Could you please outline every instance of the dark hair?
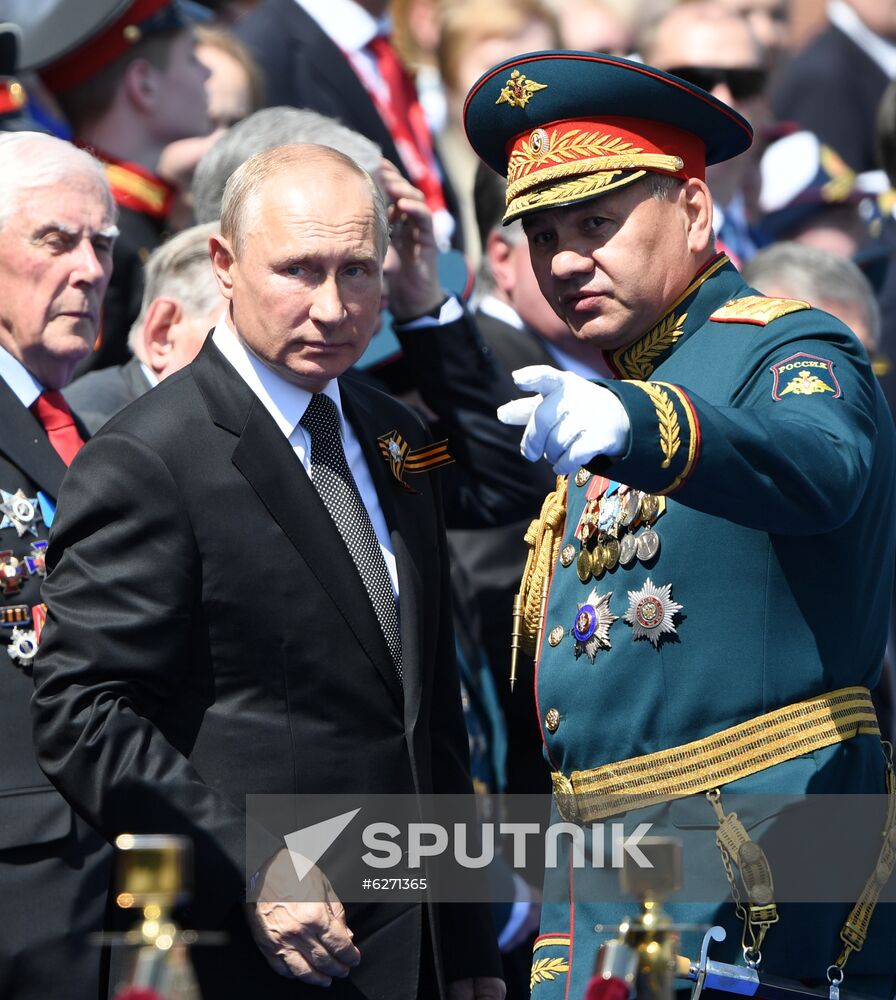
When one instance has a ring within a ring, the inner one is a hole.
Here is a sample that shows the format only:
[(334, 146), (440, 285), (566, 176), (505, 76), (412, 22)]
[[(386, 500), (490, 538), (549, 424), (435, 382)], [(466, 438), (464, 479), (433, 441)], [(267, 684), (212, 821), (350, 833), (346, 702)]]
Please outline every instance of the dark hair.
[(129, 66), (138, 59), (144, 59), (160, 71), (166, 70), (169, 64), (172, 46), (184, 29), (151, 35), (138, 42), (125, 53), (91, 77), (80, 84), (57, 95), (57, 100), (75, 135), (105, 115), (112, 105)]

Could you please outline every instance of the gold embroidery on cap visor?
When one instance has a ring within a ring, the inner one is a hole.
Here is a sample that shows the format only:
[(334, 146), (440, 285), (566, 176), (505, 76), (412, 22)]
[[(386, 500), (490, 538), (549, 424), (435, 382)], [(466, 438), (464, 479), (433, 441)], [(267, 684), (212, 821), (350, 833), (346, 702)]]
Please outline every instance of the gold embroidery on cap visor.
[(644, 152), (643, 148), (606, 132), (589, 132), (579, 129), (563, 130), (555, 128), (549, 133), (539, 127), (517, 143), (508, 161), (505, 223), (510, 222), (526, 212), (541, 208), (555, 206), (595, 196), (638, 179), (648, 170), (674, 174), (683, 169), (684, 161), (680, 156)]

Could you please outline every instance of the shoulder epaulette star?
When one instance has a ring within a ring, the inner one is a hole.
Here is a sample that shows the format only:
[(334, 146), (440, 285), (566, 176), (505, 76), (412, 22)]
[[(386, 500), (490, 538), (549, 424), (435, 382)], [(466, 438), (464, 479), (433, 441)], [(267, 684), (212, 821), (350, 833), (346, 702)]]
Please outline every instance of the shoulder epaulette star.
[(755, 295), (731, 300), (711, 314), (710, 319), (717, 322), (744, 323), (763, 326), (785, 315), (812, 308), (810, 303), (800, 300), (770, 297)]

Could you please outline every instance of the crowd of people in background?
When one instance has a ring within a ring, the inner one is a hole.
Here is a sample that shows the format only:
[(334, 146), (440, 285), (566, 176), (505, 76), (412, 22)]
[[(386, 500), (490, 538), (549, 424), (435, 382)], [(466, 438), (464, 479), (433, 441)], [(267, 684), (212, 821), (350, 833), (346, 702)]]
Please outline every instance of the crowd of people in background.
[[(288, 143), (313, 143), (338, 149), (372, 173), (397, 225), (409, 224), (398, 204), (424, 203), (431, 216), (443, 297), (432, 304), (436, 318), (447, 297), (473, 316), (477, 332), (468, 357), (494, 374), (490, 396), (467, 399), (462, 369), (455, 385), (433, 385), (421, 339), (436, 322), (408, 324), (409, 272), (400, 244), (388, 250), (381, 326), (353, 374), (418, 408), (455, 457), (456, 504), (447, 504), (458, 654), (475, 787), (481, 791), (533, 793), (550, 790), (530, 682), (508, 689), (511, 606), (527, 554), (522, 536), (555, 478), (548, 466), (518, 463), (518, 439), (485, 418), (514, 392), (510, 371), (544, 362), (592, 378), (601, 371), (600, 351), (573, 337), (544, 300), (535, 281), (520, 221), (503, 226), (505, 180), (479, 162), (463, 135), (463, 101), (474, 82), (493, 65), (519, 53), (559, 48), (608, 53), (646, 62), (709, 91), (751, 122), (756, 138), (750, 151), (708, 169), (716, 238), (750, 283), (763, 294), (803, 299), (843, 319), (865, 347), (893, 412), (896, 399), (896, 5), (876, 0), (363, 0), (208, 0), (201, 4), (111, 1), (92, 23), (77, 3), (34, 4), (0, 1), (1, 129), (44, 132), (72, 142), (99, 158), (117, 207), (117, 229), (97, 345), (58, 385), (86, 435), (193, 360), (225, 308), (207, 258), (228, 177), (252, 155)], [(516, 877), (515, 900), (494, 913), (510, 998), (528, 997), (532, 937), (538, 924), (539, 890)], [(896, 733), (896, 602), (887, 661), (876, 698), (883, 729)], [(109, 29), (130, 19), (139, 24), (135, 35), (109, 43)], [(0, 317), (9, 293), (0, 251)], [(66, 170), (52, 183), (66, 192)]]

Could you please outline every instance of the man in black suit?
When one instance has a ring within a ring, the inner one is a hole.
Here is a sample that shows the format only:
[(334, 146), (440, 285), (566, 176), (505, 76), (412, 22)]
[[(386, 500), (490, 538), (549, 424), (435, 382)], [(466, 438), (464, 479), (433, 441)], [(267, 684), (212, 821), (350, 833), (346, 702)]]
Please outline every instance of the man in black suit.
[(188, 228), (155, 249), (147, 262), (142, 307), (129, 335), (128, 345), (134, 357), (124, 364), (89, 372), (74, 380), (63, 393), (91, 434), (96, 433), (112, 416), (164, 379), (192, 361), (226, 305), (219, 292), (208, 260), (208, 238), (219, 229), (217, 222)]
[[(56, 525), (45, 595), (50, 611), (36, 677), (34, 729), (41, 766), (107, 839), (123, 831), (187, 833), (195, 841), (196, 924), (228, 929), (228, 948), (195, 950), (200, 989), (208, 996), (314, 997), (314, 986), (331, 985), (334, 997), (409, 1000), (417, 996), (501, 1000), (503, 993), (488, 910), (476, 906), (366, 905), (261, 902), (244, 907), (247, 793), (458, 793), (470, 788), (456, 669), (438, 478), (429, 474), (412, 494), (395, 479), (376, 439), (394, 431), (413, 449), (427, 444), (427, 434), (409, 410), (372, 389), (339, 379), (365, 348), (378, 319), (388, 227), (385, 205), (371, 178), (346, 157), (321, 146), (288, 146), (266, 151), (245, 162), (227, 185), (220, 236), (211, 241), (213, 266), (230, 309), (195, 361), (110, 422), (81, 454), (65, 486), (65, 512)], [(259, 868), (260, 900), (277, 872), (277, 854)]]
[(30, 730), (31, 670), (43, 616), (40, 593), (48, 533), (66, 466), (83, 441), (83, 428), (75, 423), (58, 390), (68, 382), (78, 361), (90, 351), (96, 336), (102, 298), (111, 273), (116, 211), (98, 161), (67, 143), (38, 133), (20, 132), (0, 136), (0, 175), (3, 179), (3, 212), (0, 218), (0, 628), (0, 950), (0, 995), (6, 1000), (45, 1000), (50, 997), (95, 1000), (100, 952), (87, 944), (86, 933), (101, 928), (108, 873), (108, 847), (75, 814), (42, 774), (35, 757)]
[(323, 0), (262, 0), (236, 25), (237, 32), (256, 57), (265, 76), (265, 93), (268, 106), (285, 105), (314, 110), (337, 120), (379, 144), (385, 158), (396, 164), (423, 194), (434, 216), (435, 231), (443, 248), (449, 240), (460, 246), (455, 220), (458, 216), (456, 199), (435, 156), (431, 136), (411, 78), (391, 44), (389, 36), (388, 0), (339, 0), (338, 4)]
[(889, 81), (896, 76), (896, 13), (892, 5), (874, 0), (835, 0), (827, 5), (829, 25), (787, 63), (772, 93), (772, 108), (778, 120), (793, 120), (814, 133), (841, 156), (852, 170), (858, 172), (873, 171), (879, 167), (875, 153), (875, 117), (878, 105)]

